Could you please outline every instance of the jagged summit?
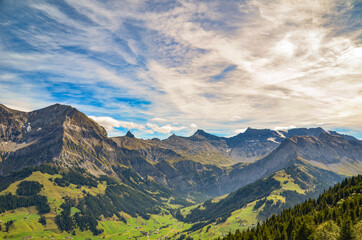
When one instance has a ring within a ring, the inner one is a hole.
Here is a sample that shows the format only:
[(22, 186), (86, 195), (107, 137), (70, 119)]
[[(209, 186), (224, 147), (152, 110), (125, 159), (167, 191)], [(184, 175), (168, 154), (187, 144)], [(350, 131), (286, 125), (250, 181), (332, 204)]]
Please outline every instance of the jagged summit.
[(69, 115), (76, 112), (81, 113), (80, 111), (73, 107), (69, 105), (65, 105), (57, 103), (40, 109), (29, 112), (30, 116), (35, 115), (42, 114), (44, 113), (50, 115), (48, 116), (59, 115)]
[(190, 137), (194, 137), (193, 138), (201, 136), (211, 140), (218, 140), (222, 139), (221, 137), (208, 133), (201, 129), (199, 129)]
[(64, 109), (76, 109), (70, 105), (60, 104), (61, 103), (57, 103), (50, 105), (41, 109), (38, 110), (47, 109), (61, 109), (59, 108)]
[(131, 138), (135, 138), (134, 134), (131, 133), (131, 131), (127, 131), (126, 135), (124, 136)]
[(207, 133), (203, 130), (201, 129), (200, 129), (198, 129), (194, 134), (194, 135), (197, 134), (202, 135)]
[(196, 136), (206, 136), (209, 134), (207, 133), (203, 130), (202, 129), (198, 129), (191, 137)]

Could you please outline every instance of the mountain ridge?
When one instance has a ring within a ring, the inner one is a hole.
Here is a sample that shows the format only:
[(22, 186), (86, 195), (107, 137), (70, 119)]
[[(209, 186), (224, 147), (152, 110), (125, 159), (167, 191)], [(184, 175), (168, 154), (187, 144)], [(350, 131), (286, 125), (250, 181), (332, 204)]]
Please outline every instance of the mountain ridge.
[[(6, 189), (0, 194), (13, 193), (7, 197), (17, 202), (24, 198), (15, 194), (15, 190), (20, 181), (39, 181), (47, 186), (42, 196), (48, 197), (52, 214), (45, 217), (54, 222), (55, 215), (59, 229), (68, 231), (66, 222), (71, 222), (83, 229), (90, 229), (95, 234), (101, 234), (101, 230), (96, 227), (97, 222), (117, 219), (127, 223), (127, 219), (140, 217), (146, 220), (153, 214), (175, 213), (174, 209), (203, 202), (206, 208), (213, 201), (220, 201), (215, 205), (215, 211), (226, 202), (240, 203), (247, 209), (250, 200), (254, 205), (256, 200), (274, 195), (288, 202), (273, 210), (277, 211), (295, 202), (294, 195), (283, 196), (278, 194), (285, 186), (297, 188), (300, 193), (307, 189), (300, 189), (293, 183), (308, 185), (308, 191), (316, 190), (322, 191), (318, 184), (323, 183), (323, 188), (332, 184), (328, 179), (337, 179), (342, 175), (347, 176), (362, 172), (362, 143), (349, 136), (325, 131), (321, 128), (297, 129), (286, 131), (248, 128), (244, 133), (228, 138), (215, 136), (199, 129), (192, 135), (188, 137), (173, 135), (165, 140), (136, 138), (129, 130), (125, 136), (108, 137), (106, 130), (93, 120), (73, 107), (56, 104), (49, 107), (27, 113), (0, 107), (0, 182), (5, 185), (0, 189)], [(88, 204), (102, 204), (102, 199), (107, 202), (104, 213), (96, 206), (97, 212), (95, 218), (87, 209)], [(72, 199), (59, 198), (55, 204), (49, 191), (55, 191), (52, 186), (55, 186), (57, 194), (61, 192), (67, 193)], [(246, 191), (249, 185), (255, 186), (254, 196), (240, 202), (244, 198), (238, 193)], [(264, 178), (283, 179), (279, 184), (263, 185)], [(197, 223), (183, 219), (190, 229), (198, 229)], [(286, 186), (284, 174), (293, 175), (293, 182)], [(236, 204), (225, 212), (245, 211)], [(81, 211), (81, 215), (69, 215), (70, 208), (76, 208)], [(93, 225), (83, 226), (81, 219), (86, 216)], [(207, 221), (225, 217), (216, 215), (203, 219)], [(143, 204), (148, 206), (146, 212), (139, 211)], [(268, 217), (271, 211), (263, 211), (261, 216)], [(204, 220), (191, 211), (197, 221)], [(62, 209), (61, 214), (57, 215), (57, 208)], [(132, 206), (133, 197), (138, 205)], [(101, 218), (102, 214), (106, 214), (107, 220)], [(6, 203), (6, 198), (0, 198)]]
[[(336, 156), (348, 156), (349, 152), (355, 154), (349, 159), (343, 159), (342, 167), (343, 173), (348, 174), (360, 171), (361, 165), (356, 163), (362, 145), (358, 142), (351, 143), (343, 137), (329, 134), (320, 128), (298, 129), (280, 132), (268, 129), (261, 130), (248, 128), (244, 134), (239, 134), (230, 138), (218, 137), (199, 129), (191, 137), (182, 137), (173, 135), (166, 139), (160, 140), (153, 139), (149, 140), (138, 139), (129, 133), (125, 136), (109, 138), (104, 128), (71, 106), (57, 104), (29, 113), (13, 112), (20, 118), (21, 122), (11, 119), (7, 119), (16, 127), (15, 130), (21, 133), (14, 136), (16, 146), (23, 147), (15, 151), (10, 151), (4, 147), (0, 148), (0, 173), (4, 174), (28, 166), (35, 166), (51, 161), (60, 166), (82, 167), (96, 176), (106, 174), (117, 176), (121, 173), (114, 169), (130, 168), (136, 171), (143, 178), (150, 176), (163, 185), (184, 193), (205, 194), (206, 198), (225, 194), (285, 167), (291, 162), (300, 157), (319, 167), (335, 171), (329, 164), (338, 160)], [(254, 159), (257, 155), (257, 160), (251, 162), (241, 163), (233, 162), (231, 152), (242, 149), (244, 155), (249, 154)], [(298, 154), (308, 148), (316, 152), (323, 148), (329, 150), (319, 154)], [(328, 143), (334, 141), (338, 144), (343, 144), (342, 148), (327, 147)], [(30, 139), (30, 136), (37, 141), (23, 145), (22, 141)], [(296, 134), (309, 134), (312, 136), (301, 137)], [(303, 142), (303, 146), (292, 141)], [(233, 150), (229, 148), (232, 144), (236, 146)], [(315, 136), (324, 134), (321, 139)], [(5, 146), (4, 139), (0, 146)], [(322, 158), (329, 161), (320, 162)], [(28, 124), (31, 129), (28, 133)], [(3, 122), (7, 118), (3, 116)], [(252, 150), (257, 148), (259, 152)], [(328, 137), (326, 141), (321, 140)], [(275, 138), (272, 142), (271, 137)]]

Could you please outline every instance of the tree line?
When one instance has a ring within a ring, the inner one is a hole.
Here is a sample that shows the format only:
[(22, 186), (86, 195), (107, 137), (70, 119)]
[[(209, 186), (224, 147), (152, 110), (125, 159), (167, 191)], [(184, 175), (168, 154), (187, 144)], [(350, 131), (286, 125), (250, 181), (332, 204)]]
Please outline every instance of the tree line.
[(319, 196), (317, 200), (310, 199), (301, 204), (297, 205), (293, 208), (282, 211), (278, 216), (274, 215), (267, 219), (263, 224), (259, 224), (255, 227), (242, 232), (238, 230), (234, 233), (230, 233), (222, 239), (227, 240), (254, 240), (265, 239), (296, 240), (327, 239), (350, 240), (361, 238), (362, 224), (362, 174), (354, 177), (348, 178), (337, 184)]

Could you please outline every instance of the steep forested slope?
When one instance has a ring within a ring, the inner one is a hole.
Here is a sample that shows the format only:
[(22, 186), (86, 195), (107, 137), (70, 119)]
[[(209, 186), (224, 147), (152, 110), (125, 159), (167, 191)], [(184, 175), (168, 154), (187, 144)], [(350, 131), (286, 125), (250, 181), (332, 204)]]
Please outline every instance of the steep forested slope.
[[(309, 198), (315, 198), (327, 188), (337, 182), (343, 180), (340, 176), (332, 172), (314, 167), (299, 160), (294, 162), (292, 165), (265, 178), (243, 187), (221, 199), (215, 199), (207, 201), (191, 209), (186, 214), (184, 210), (177, 213), (177, 217), (181, 220), (190, 223), (196, 223), (191, 229), (193, 231), (206, 227), (210, 231), (217, 229), (222, 232), (225, 230), (220, 228), (221, 225), (229, 226), (227, 225), (241, 226), (248, 227), (248, 226), (264, 220), (273, 214), (279, 213), (284, 209), (295, 205)], [(251, 208), (253, 213), (248, 218), (244, 218), (243, 214)], [(250, 218), (256, 219), (250, 222)]]
[(339, 239), (344, 240), (361, 239), (362, 235), (362, 175), (346, 179), (341, 183), (336, 184), (334, 187), (325, 192), (317, 199), (311, 199), (301, 204), (297, 205), (293, 209), (284, 210), (280, 215), (270, 217), (262, 224), (243, 232), (238, 231), (233, 234), (231, 233), (222, 239), (228, 240), (231, 239), (235, 240), (244, 239), (296, 239), (300, 240), (311, 239)]

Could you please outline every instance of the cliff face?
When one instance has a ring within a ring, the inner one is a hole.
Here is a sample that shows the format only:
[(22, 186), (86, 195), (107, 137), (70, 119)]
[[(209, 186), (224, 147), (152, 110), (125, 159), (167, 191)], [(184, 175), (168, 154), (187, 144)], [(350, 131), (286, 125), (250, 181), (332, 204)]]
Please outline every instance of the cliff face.
[[(75, 166), (80, 165), (89, 166), (93, 164), (99, 164), (102, 157), (100, 152), (105, 152), (107, 155), (112, 156), (112, 151), (108, 152), (105, 150), (110, 150), (106, 131), (100, 126), (85, 115), (74, 108), (67, 106), (57, 104), (46, 108), (27, 113), (11, 110), (3, 106), (0, 109), (1, 113), (0, 117), (1, 153), (1, 164), (0, 173), (3, 175), (9, 172), (21, 169), (30, 166), (35, 166), (40, 165), (46, 162), (50, 162), (62, 166)], [(111, 161), (115, 159), (110, 158)]]

